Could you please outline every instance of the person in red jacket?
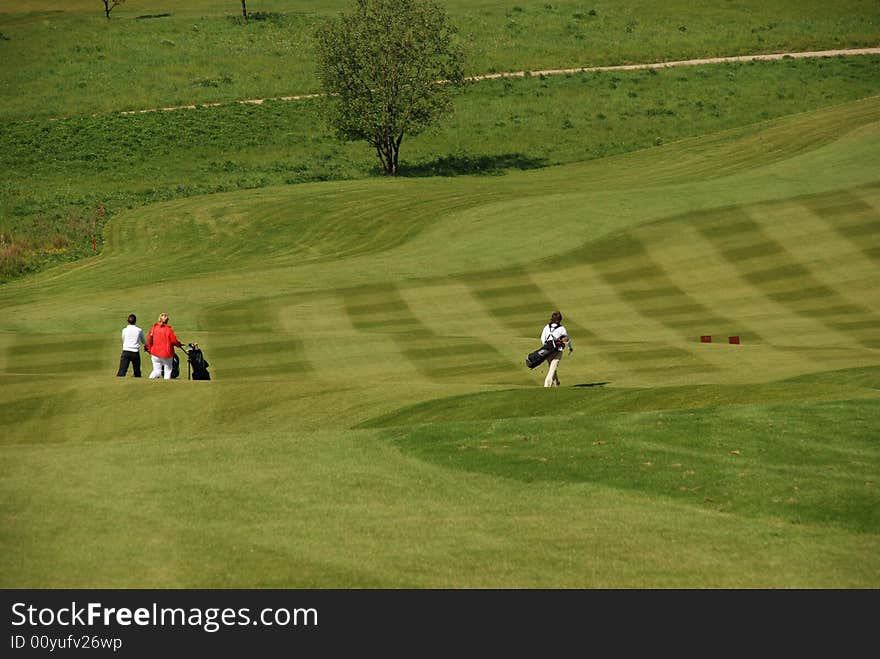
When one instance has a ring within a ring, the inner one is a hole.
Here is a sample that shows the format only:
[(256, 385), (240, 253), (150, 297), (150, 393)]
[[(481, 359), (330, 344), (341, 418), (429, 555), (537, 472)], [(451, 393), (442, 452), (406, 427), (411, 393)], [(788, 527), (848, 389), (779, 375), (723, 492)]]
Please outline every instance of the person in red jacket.
[(169, 323), (169, 317), (167, 313), (162, 313), (149, 332), (147, 339), (146, 349), (151, 355), (153, 370), (148, 378), (155, 379), (162, 377), (164, 368), (164, 379), (171, 380), (172, 374), (174, 347), (183, 347)]

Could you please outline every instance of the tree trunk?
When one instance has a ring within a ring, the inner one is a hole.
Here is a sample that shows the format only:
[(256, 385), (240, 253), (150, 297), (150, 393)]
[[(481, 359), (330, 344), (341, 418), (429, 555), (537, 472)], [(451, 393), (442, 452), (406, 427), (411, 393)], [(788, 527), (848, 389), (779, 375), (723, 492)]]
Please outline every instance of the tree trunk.
[(245, 21), (246, 22), (248, 21), (248, 17), (246, 5), (246, 0), (241, 0), (242, 10), (242, 14)]
[(393, 148), (393, 170), (392, 175), (397, 177), (398, 173), (398, 160), (400, 145), (403, 138), (403, 133), (394, 141)]
[(381, 163), (384, 175), (398, 176), (398, 156), (400, 139), (387, 138), (376, 145), (377, 154)]
[(105, 10), (105, 15), (107, 19), (110, 19), (110, 13), (111, 9), (109, 5), (109, 0), (104, 0)]
[(390, 160), (386, 144), (376, 144), (376, 151), (382, 167), (383, 173), (387, 175), (391, 175), (391, 160)]
[(387, 156), (387, 160), (388, 164), (386, 169), (386, 173), (391, 176), (398, 176), (398, 155), (397, 151), (392, 143), (389, 148), (389, 152)]

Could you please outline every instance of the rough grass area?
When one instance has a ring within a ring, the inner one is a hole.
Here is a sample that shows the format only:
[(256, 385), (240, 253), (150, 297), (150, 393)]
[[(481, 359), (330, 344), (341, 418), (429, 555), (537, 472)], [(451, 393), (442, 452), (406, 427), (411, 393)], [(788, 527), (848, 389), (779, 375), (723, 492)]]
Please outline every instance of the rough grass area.
[[(0, 56), (5, 64), (0, 74), (0, 86), (17, 91), (0, 99), (0, 118), (55, 117), (314, 92), (318, 90), (311, 38), (316, 24), (350, 4), (344, 0), (263, 0), (252, 10), (264, 19), (242, 23), (239, 3), (222, 0), (188, 2), (172, 7), (161, 0), (139, 0), (114, 9), (111, 21), (104, 18), (101, 3), (75, 0), (59, 3), (10, 0), (0, 8)], [(706, 57), (880, 45), (880, 11), (872, 0), (802, 1), (793, 12), (790, 0), (728, 2), (671, 0), (660, 5), (652, 0), (527, 2), (448, 0), (443, 2), (467, 52), (468, 74), (675, 60)], [(171, 15), (147, 20), (138, 17), (164, 13)]]
[[(0, 220), (4, 249), (0, 256), (0, 277), (6, 279), (56, 263), (90, 256), (103, 246), (105, 221), (120, 211), (160, 201), (201, 194), (316, 181), (354, 179), (379, 175), (374, 156), (363, 144), (340, 144), (327, 131), (315, 100), (229, 106), (125, 116), (113, 114), (48, 121), (12, 121), (0, 127), (0, 163), (19, 175), (0, 184)], [(880, 57), (862, 57), (720, 65), (686, 69), (486, 81), (471, 86), (457, 100), (456, 115), (436, 130), (404, 143), (401, 170), (404, 176), (494, 175), (592, 159), (652, 147), (681, 139), (880, 94)]]
[(876, 390), (865, 400), (811, 401), (807, 391), (804, 402), (729, 405), (726, 401), (711, 407), (687, 409), (703, 392), (696, 390), (684, 407), (659, 411), (610, 413), (592, 409), (588, 401), (579, 405), (568, 396), (553, 402), (553, 415), (478, 422), (437, 421), (417, 427), (387, 431), (384, 435), (402, 450), (449, 469), (468, 470), (525, 482), (592, 483), (687, 503), (696, 507), (735, 514), (766, 516), (797, 524), (821, 524), (875, 535), (880, 529), (880, 504), (876, 413), (880, 396)]

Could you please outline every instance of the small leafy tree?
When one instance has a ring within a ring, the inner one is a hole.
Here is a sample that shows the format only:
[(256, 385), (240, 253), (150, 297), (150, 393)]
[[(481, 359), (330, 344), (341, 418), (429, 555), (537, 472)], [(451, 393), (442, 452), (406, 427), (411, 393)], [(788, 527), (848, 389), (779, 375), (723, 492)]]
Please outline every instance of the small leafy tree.
[(103, 0), (106, 19), (110, 19), (110, 13), (115, 7), (119, 5), (124, 4), (125, 0)]
[(385, 175), (397, 175), (399, 150), (404, 135), (416, 135), (452, 110), (452, 96), (455, 88), (463, 84), (462, 55), (455, 39), (456, 30), (449, 22), (444, 10), (432, 0), (356, 0), (354, 7), (321, 25), (316, 32), (319, 77), (324, 91), (328, 121), (341, 139), (352, 141), (364, 140), (375, 148)]

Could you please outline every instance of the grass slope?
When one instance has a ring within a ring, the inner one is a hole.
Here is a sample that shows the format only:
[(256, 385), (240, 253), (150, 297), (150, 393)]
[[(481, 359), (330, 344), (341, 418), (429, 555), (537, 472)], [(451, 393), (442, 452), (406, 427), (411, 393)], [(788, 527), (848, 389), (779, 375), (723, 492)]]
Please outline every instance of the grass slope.
[[(376, 174), (375, 156), (364, 144), (339, 144), (324, 124), (316, 101), (238, 105), (237, 100), (317, 92), (310, 37), (316, 23), (348, 3), (265, 0), (245, 26), (235, 3), (206, 0), (175, 4), (162, 0), (139, 0), (116, 8), (109, 22), (89, 0), (54, 3), (32, 0), (13, 0), (0, 6), (0, 83), (7, 92), (0, 100), (0, 168), (14, 173), (0, 182), (0, 282), (62, 262), (84, 258), (101, 249), (105, 221), (123, 209), (208, 193), (312, 181), (368, 178)], [(482, 82), (471, 86), (457, 99), (455, 116), (434, 131), (405, 141), (401, 165), (408, 176), (492, 174), (603, 157), (879, 94), (878, 56), (834, 59), (733, 64), (684, 70), (625, 72)], [(511, 6), (503, 2), (443, 2), (460, 31), (472, 73), (673, 60), (707, 56), (823, 49), (880, 44), (880, 19), (875, 2), (800, 2), (795, 17), (788, 2), (657, 2), (528, 3)], [(228, 103), (185, 112), (121, 115), (119, 111), (203, 103)]]
[[(880, 586), (877, 422), (879, 302), (875, 285), (880, 244), (880, 100), (868, 99), (597, 161), (500, 176), (308, 184), (173, 200), (113, 217), (104, 254), (0, 287), (0, 438), (0, 562), (4, 586), (209, 587), (875, 587)], [(113, 379), (120, 327), (131, 310), (146, 323), (165, 310), (183, 339), (201, 343), (212, 366), (213, 382), (153, 382)], [(577, 348), (560, 366), (564, 389), (545, 391), (522, 362), (548, 312), (561, 307)]]

